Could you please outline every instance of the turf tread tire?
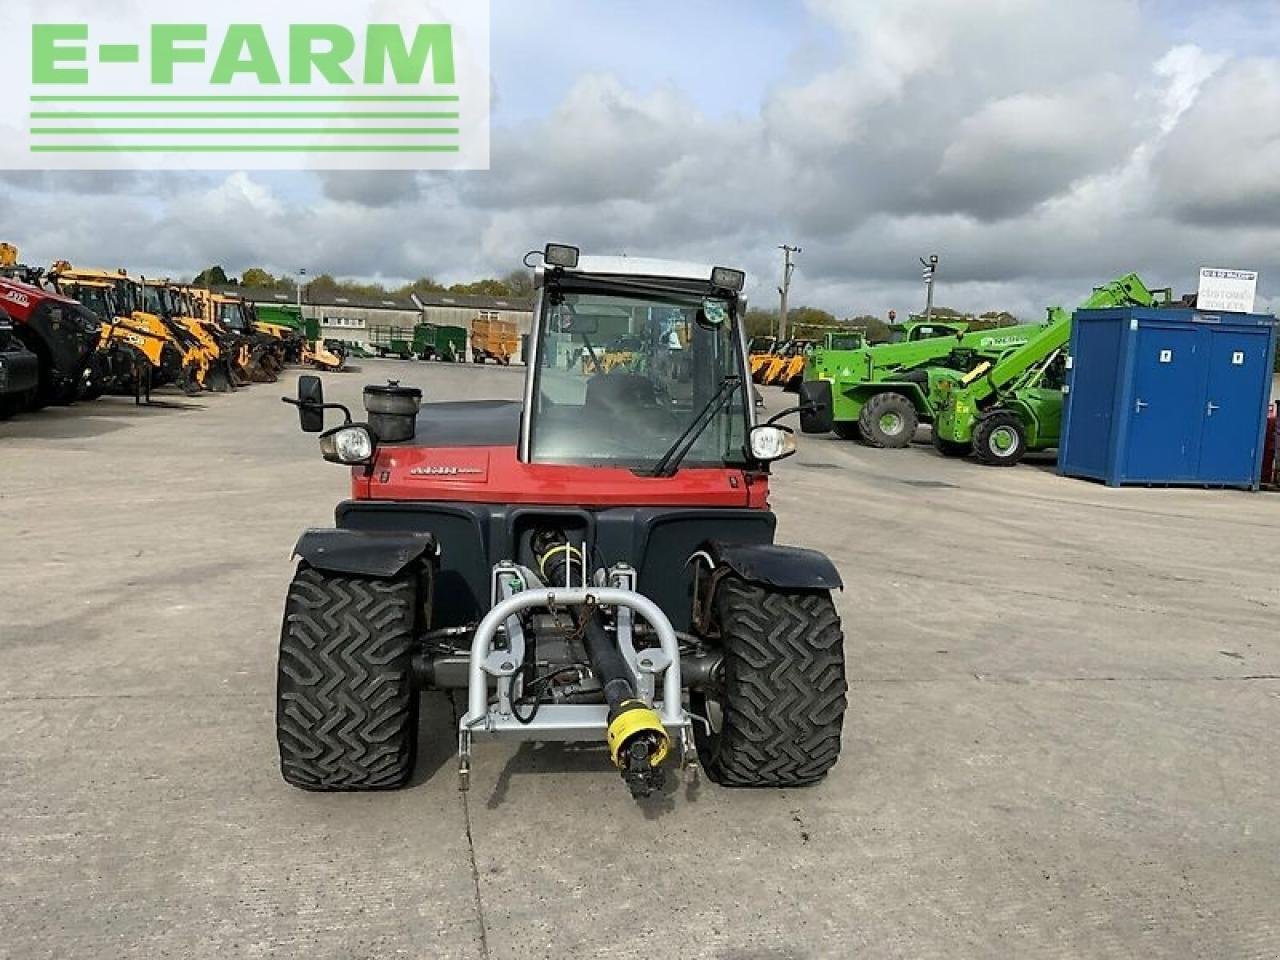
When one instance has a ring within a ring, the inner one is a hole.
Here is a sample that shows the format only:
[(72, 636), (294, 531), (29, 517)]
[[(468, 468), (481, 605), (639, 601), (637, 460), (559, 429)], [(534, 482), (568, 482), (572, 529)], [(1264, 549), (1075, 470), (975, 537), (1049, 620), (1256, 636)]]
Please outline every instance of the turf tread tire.
[(287, 782), (302, 789), (323, 792), (388, 790), (404, 786), (412, 775), (416, 761), (419, 696), (413, 673), (416, 590), (411, 579), (384, 580), (324, 573), (302, 565), (289, 589), (281, 635), (277, 693), (277, 731), (282, 773)]
[(720, 584), (715, 601), (715, 616), (723, 642), (723, 686), (718, 696), (722, 713), (721, 729), (713, 735), (697, 725), (701, 763), (712, 781), (728, 787), (795, 787), (821, 780), (839, 759), (847, 690), (842, 627), (830, 596), (827, 591), (782, 591), (751, 584), (731, 575)]

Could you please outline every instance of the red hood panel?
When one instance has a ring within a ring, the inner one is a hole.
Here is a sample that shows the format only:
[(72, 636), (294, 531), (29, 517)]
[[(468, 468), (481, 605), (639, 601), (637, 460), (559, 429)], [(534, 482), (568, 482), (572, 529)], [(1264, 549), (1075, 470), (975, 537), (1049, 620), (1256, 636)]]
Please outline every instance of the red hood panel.
[(379, 469), (391, 473), (390, 481), (398, 480), (417, 485), (460, 484), (488, 484), (490, 457), (488, 448), (436, 449), (403, 448), (386, 450), (386, 456), (379, 457)]
[(595, 507), (628, 506), (767, 507), (768, 477), (735, 469), (682, 469), (672, 478), (644, 478), (625, 468), (526, 464), (518, 461), (515, 447), (442, 448), (388, 447), (380, 449), (370, 474), (360, 467), (353, 471), (353, 494), (356, 499), (404, 501), (449, 501)]

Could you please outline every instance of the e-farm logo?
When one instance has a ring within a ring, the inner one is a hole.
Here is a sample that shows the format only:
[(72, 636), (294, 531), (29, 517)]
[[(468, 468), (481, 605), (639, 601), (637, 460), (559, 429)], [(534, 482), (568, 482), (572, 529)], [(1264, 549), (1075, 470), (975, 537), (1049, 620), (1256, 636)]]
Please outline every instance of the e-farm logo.
[[(489, 149), (488, 3), (482, 0), (316, 0), (270, 6), (248, 0), (183, 5), (184, 17), (168, 2), (144, 0), (107, 12), (99, 2), (63, 3), (55, 22), (46, 4), (30, 1), (27, 22), (0, 39), (0, 80), (10, 91), (29, 90), (29, 98), (9, 97), (0, 106), (0, 168), (15, 169), (488, 169)], [(81, 19), (66, 16), (65, 7), (86, 7)]]

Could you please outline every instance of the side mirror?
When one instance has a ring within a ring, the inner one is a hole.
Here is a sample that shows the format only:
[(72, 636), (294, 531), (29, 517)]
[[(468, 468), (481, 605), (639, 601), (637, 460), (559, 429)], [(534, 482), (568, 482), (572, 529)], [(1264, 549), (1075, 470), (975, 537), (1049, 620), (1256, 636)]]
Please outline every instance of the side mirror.
[(303, 432), (317, 434), (324, 431), (324, 401), (323, 384), (319, 377), (312, 375), (301, 376), (298, 382), (298, 407), (300, 427)]
[(802, 382), (800, 393), (800, 420), (802, 432), (806, 434), (818, 434), (830, 432), (834, 429), (833, 405), (833, 394), (831, 382), (823, 380)]

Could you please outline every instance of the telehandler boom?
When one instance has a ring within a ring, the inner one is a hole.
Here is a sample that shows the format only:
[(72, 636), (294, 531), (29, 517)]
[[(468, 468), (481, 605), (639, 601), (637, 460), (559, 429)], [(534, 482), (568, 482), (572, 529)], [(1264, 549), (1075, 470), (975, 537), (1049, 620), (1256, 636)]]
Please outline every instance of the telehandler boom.
[[(1067, 348), (1071, 337), (1072, 314), (1061, 308), (1050, 308), (1049, 322), (1038, 336), (993, 362), (988, 361), (942, 384), (943, 401), (934, 424), (934, 445), (944, 456), (964, 456), (972, 452), (982, 464), (1013, 467), (1029, 452), (1057, 447), (1060, 437)], [(1100, 286), (1080, 305), (1080, 309), (1169, 304), (1172, 298), (1171, 289), (1149, 290), (1137, 275), (1131, 273)]]

